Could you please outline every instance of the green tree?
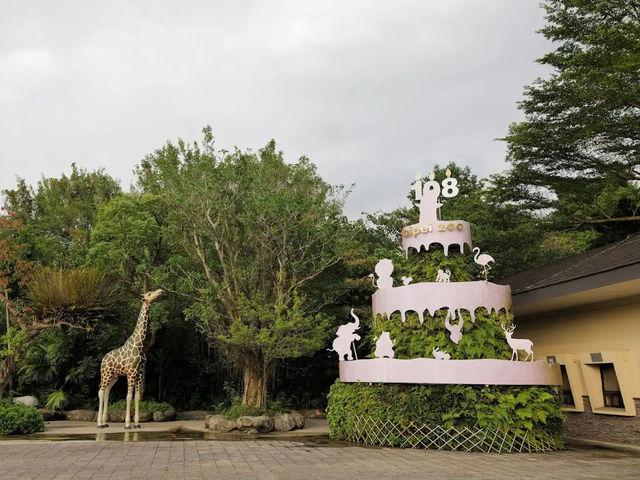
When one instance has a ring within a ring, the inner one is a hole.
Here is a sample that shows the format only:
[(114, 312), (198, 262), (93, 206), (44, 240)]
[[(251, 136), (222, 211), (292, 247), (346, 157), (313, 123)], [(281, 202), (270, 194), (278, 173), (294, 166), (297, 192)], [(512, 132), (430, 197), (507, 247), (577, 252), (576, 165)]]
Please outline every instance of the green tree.
[(574, 228), (587, 232), (574, 238), (566, 236), (560, 243), (575, 240), (577, 246), (589, 236), (595, 241), (611, 241), (636, 231), (640, 220), (640, 106), (640, 7), (637, 0), (611, 2), (595, 0), (548, 0), (543, 3), (547, 22), (540, 32), (557, 47), (537, 61), (554, 69), (549, 77), (537, 80), (525, 90), (524, 98), (518, 105), (527, 117), (525, 121), (511, 125), (507, 138), (508, 158), (512, 168), (508, 175), (495, 178), (506, 200), (514, 200), (522, 207), (548, 215), (558, 229)]
[(195, 321), (207, 337), (229, 361), (243, 372), (243, 404), (265, 407), (268, 381), (278, 360), (312, 353), (322, 347), (326, 334), (326, 316), (317, 312), (331, 299), (311, 298), (313, 282), (337, 264), (341, 257), (341, 234), (346, 221), (342, 214), (342, 191), (326, 183), (317, 174), (314, 166), (305, 157), (292, 164), (286, 163), (273, 141), (257, 153), (236, 151), (227, 154), (215, 152), (210, 128), (205, 128), (203, 145), (169, 144), (144, 160), (138, 170), (140, 186), (148, 193), (161, 193), (168, 205), (168, 224), (173, 239), (181, 245), (195, 271), (184, 270), (180, 276), (197, 300), (188, 310), (188, 316)]
[(20, 235), (25, 251), (23, 255), (29, 259), (36, 259), (44, 265), (79, 267), (84, 264), (86, 253), (89, 247), (90, 233), (95, 224), (99, 206), (107, 202), (120, 193), (120, 188), (117, 182), (101, 169), (91, 172), (78, 168), (72, 163), (72, 170), (69, 176), (63, 174), (60, 178), (45, 178), (39, 181), (36, 189), (28, 185), (22, 178), (14, 189), (4, 191), (6, 209), (17, 214), (23, 221), (24, 227)]
[(162, 260), (161, 205), (160, 199), (150, 195), (139, 197), (135, 194), (119, 195), (100, 208), (96, 224), (91, 234), (91, 246), (88, 253), (89, 263), (119, 274), (122, 280), (128, 284), (134, 286), (134, 290), (143, 293), (149, 290), (149, 275), (153, 265)]

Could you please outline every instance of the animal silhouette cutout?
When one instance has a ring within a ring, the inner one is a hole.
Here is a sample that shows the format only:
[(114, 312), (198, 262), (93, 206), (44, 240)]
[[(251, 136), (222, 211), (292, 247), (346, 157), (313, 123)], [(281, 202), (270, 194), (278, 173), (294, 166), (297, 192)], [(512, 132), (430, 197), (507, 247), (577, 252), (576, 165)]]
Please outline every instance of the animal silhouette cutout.
[(391, 340), (389, 332), (383, 331), (380, 337), (376, 341), (376, 346), (374, 354), (375, 358), (394, 358), (394, 354), (393, 347), (395, 343)]
[(516, 339), (511, 337), (515, 329), (515, 324), (509, 328), (505, 328), (505, 326), (501, 326), (505, 334), (508, 343), (512, 350), (512, 355), (511, 360), (518, 360), (518, 350), (524, 350), (527, 354), (526, 360), (533, 361), (533, 342), (528, 339)]
[(450, 282), (451, 271), (449, 270), (444, 271), (441, 269), (439, 269), (436, 278), (436, 282), (444, 282), (442, 283)]
[(474, 260), (475, 263), (483, 267), (482, 273), (486, 281), (488, 277), (488, 273), (491, 268), (490, 263), (495, 263), (495, 259), (491, 256), (487, 254), (480, 254), (480, 250), (479, 247), (474, 247), (473, 252), (475, 253)]
[(451, 310), (448, 310), (445, 319), (445, 327), (450, 333), (450, 338), (453, 343), (458, 344), (463, 335), (461, 331), (464, 323), (462, 316), (458, 310), (454, 310), (454, 317), (459, 319), (458, 323), (452, 325), (450, 322), (451, 318)]
[[(147, 334), (149, 307), (164, 291), (161, 289), (145, 293), (142, 297), (142, 307), (134, 331), (122, 347), (111, 351), (103, 357), (101, 365), (101, 381), (99, 391), (99, 406), (97, 420), (98, 428), (108, 427), (108, 409), (109, 393), (119, 376), (126, 376), (128, 384), (126, 406), (125, 429), (140, 428), (139, 419), (139, 403), (143, 391), (146, 357), (143, 351), (143, 344)], [(130, 414), (130, 405), (135, 390), (135, 401), (134, 424), (132, 428)]]
[(403, 276), (401, 277), (404, 286), (409, 285), (413, 279), (410, 277)]
[(375, 271), (378, 278), (377, 284), (376, 286), (380, 289), (387, 289), (393, 287), (393, 279), (390, 275), (393, 273), (394, 267), (392, 261), (388, 259), (382, 259), (376, 264)]
[(440, 360), (448, 360), (452, 357), (447, 352), (443, 351), (439, 351), (439, 347), (434, 347), (432, 350), (432, 354), (433, 354), (435, 359)]
[(352, 349), (352, 343), (356, 340), (360, 340), (361, 337), (354, 332), (359, 329), (360, 323), (358, 316), (355, 314), (353, 309), (351, 309), (351, 314), (355, 321), (340, 326), (337, 331), (337, 336), (334, 340), (332, 346), (334, 348), (328, 350), (338, 353), (340, 361), (347, 360), (353, 360)]

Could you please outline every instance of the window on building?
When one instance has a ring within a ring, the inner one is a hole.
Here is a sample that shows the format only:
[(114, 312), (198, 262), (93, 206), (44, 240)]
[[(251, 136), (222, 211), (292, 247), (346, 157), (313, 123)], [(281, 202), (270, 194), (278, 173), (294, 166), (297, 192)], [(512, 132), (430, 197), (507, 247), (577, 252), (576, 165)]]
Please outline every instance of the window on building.
[(575, 407), (575, 403), (571, 389), (567, 372), (565, 364), (560, 366), (562, 381), (562, 404), (566, 406)]
[(604, 400), (604, 407), (620, 408), (624, 408), (624, 404), (614, 366), (612, 363), (600, 365), (600, 371), (602, 384), (602, 388)]

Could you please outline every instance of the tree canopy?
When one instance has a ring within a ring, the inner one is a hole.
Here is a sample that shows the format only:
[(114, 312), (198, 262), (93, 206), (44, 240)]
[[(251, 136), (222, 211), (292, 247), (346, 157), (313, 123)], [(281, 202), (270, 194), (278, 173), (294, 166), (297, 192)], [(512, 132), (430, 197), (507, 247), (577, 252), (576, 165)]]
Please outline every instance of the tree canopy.
[(548, 78), (538, 79), (524, 91), (524, 99), (518, 104), (526, 117), (525, 121), (511, 125), (507, 138), (508, 158), (513, 170), (497, 181), (506, 199), (517, 202), (519, 206), (542, 213), (553, 212), (551, 219), (561, 228), (590, 229), (599, 241), (611, 241), (636, 231), (640, 220), (640, 102), (640, 8), (636, 0), (609, 2), (591, 0), (548, 0), (542, 4), (546, 11), (546, 24), (540, 31), (556, 48), (537, 61), (554, 69)]
[(203, 145), (169, 144), (144, 160), (138, 170), (143, 191), (160, 193), (167, 203), (169, 231), (173, 240), (180, 245), (195, 271), (183, 267), (178, 274), (188, 284), (197, 300), (189, 310), (189, 316), (232, 364), (242, 370), (244, 378), (243, 400), (246, 405), (264, 407), (267, 399), (267, 382), (278, 360), (312, 353), (321, 347), (326, 336), (326, 320), (319, 311), (325, 298), (309, 298), (309, 287), (324, 273), (341, 260), (341, 236), (347, 221), (342, 214), (343, 195), (340, 188), (333, 187), (322, 180), (308, 159), (302, 158), (294, 163), (286, 163), (272, 140), (257, 153), (237, 151), (221, 155), (214, 151), (211, 131), (207, 127)]

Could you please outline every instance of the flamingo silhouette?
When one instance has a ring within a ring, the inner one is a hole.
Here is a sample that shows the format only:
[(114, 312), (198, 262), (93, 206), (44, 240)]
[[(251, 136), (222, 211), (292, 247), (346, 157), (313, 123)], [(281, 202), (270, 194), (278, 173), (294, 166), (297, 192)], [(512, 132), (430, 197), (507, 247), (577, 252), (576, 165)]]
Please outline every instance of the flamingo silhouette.
[(479, 247), (476, 247), (472, 250), (475, 254), (474, 259), (475, 263), (483, 267), (483, 273), (486, 281), (488, 274), (488, 272), (492, 267), (488, 264), (492, 262), (495, 263), (495, 259), (491, 256), (487, 254), (480, 254), (480, 250)]

